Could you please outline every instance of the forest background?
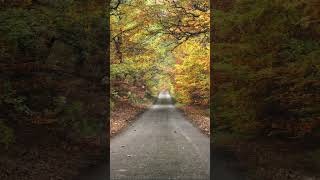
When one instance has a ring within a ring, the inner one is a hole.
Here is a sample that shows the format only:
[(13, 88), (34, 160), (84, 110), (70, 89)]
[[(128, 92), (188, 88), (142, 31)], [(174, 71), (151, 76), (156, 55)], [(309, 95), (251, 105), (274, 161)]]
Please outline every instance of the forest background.
[(0, 2), (0, 179), (20, 180), (25, 179), (31, 180), (60, 179), (74, 179), (82, 170), (107, 159), (107, 143), (106, 122), (109, 115), (107, 99), (109, 82), (105, 78), (109, 72), (108, 54), (108, 2), (99, 0), (83, 0), (79, 1), (67, 0), (5, 0)]
[(194, 111), (204, 110), (206, 122), (201, 122), (204, 132), (209, 133), (210, 129), (209, 124), (210, 68), (209, 42), (210, 26), (210, 11), (208, 1), (191, 1), (185, 0), (177, 1), (153, 1), (137, 0), (135, 1), (112, 1), (111, 6), (113, 7), (110, 18), (111, 22), (111, 71), (110, 75), (111, 83), (111, 133), (114, 134), (121, 129), (126, 126), (127, 121), (134, 117), (157, 98), (159, 92), (166, 90), (170, 92), (178, 106), (184, 109), (188, 108)]
[[(248, 174), (253, 177), (280, 179), (298, 179), (304, 176), (317, 176), (320, 168), (320, 148), (318, 143), (320, 126), (320, 107), (319, 56), (320, 50), (319, 35), (320, 3), (316, 0), (303, 1), (299, 0), (244, 0), (212, 1), (211, 28), (210, 23), (209, 2), (203, 0), (185, 1), (111, 1), (110, 13), (107, 9), (109, 3), (101, 0), (56, 1), (44, 0), (17, 0), (15, 1), (1, 1), (0, 22), (0, 153), (0, 179), (18, 179), (22, 176), (32, 179), (39, 177), (56, 179), (70, 178), (76, 175), (81, 168), (98, 162), (105, 148), (104, 141), (109, 134), (105, 132), (106, 119), (109, 115), (109, 99), (111, 111), (111, 136), (120, 130), (140, 112), (150, 105), (160, 90), (169, 90), (175, 99), (176, 103), (197, 126), (211, 136), (216, 148), (233, 152), (245, 169), (253, 169)], [(110, 41), (107, 37), (109, 14), (111, 23)], [(108, 90), (111, 81), (111, 96), (107, 100)], [(110, 79), (107, 75), (109, 69), (108, 57), (110, 56)], [(211, 119), (211, 133), (209, 125), (209, 108)], [(130, 113), (122, 113), (118, 110), (128, 110)], [(109, 48), (109, 41), (111, 52), (105, 50)], [(211, 42), (209, 35), (211, 30)]]

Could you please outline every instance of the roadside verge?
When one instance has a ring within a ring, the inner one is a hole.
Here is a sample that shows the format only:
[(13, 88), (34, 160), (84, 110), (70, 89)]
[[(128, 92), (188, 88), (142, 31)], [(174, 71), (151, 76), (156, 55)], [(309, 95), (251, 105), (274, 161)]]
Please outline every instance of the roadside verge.
[(122, 131), (124, 129), (134, 120), (141, 114), (149, 107), (150, 107), (151, 103), (139, 104), (133, 104), (128, 101), (120, 101), (115, 104), (110, 116), (110, 136), (111, 138)]
[(177, 105), (177, 108), (183, 112), (183, 113), (187, 118), (189, 120), (205, 134), (209, 136), (210, 136), (210, 120), (209, 113), (205, 108), (194, 106), (187, 106), (189, 105), (181, 106)]

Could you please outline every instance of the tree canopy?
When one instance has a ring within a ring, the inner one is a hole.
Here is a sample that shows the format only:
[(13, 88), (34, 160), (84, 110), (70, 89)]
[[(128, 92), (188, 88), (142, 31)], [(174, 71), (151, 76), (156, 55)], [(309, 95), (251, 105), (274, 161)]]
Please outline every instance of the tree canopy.
[(320, 45), (319, 22), (320, 14), (318, 1), (260, 0), (238, 0), (230, 2), (220, 3), (215, 10), (213, 19), (215, 28), (213, 45), (214, 73), (214, 95), (212, 104), (214, 120), (221, 128), (231, 129), (236, 132), (255, 133), (266, 135), (271, 135), (277, 132), (281, 132), (287, 137), (304, 137), (308, 135), (315, 135), (319, 130), (319, 116), (320, 110), (318, 105), (320, 101), (319, 61)]
[(210, 22), (209, 17), (209, 9), (208, 2), (203, 0), (193, 1), (173, 1), (169, 0), (157, 1), (112, 1), (111, 24), (111, 80), (115, 94), (132, 92), (125, 90), (115, 84), (120, 82), (124, 82), (133, 86), (143, 86), (147, 95), (155, 96), (161, 90), (167, 89), (171, 91), (179, 102), (208, 106), (209, 98), (209, 26)]
[[(32, 124), (54, 126), (65, 134), (72, 134), (79, 137), (101, 133), (103, 124), (106, 119), (101, 108), (94, 110), (88, 104), (97, 104), (101, 107), (105, 107), (106, 86), (100, 82), (106, 74), (107, 64), (105, 59), (107, 46), (106, 40), (108, 12), (105, 5), (102, 1), (91, 1), (87, 0), (77, 1), (67, 1), (25, 0), (23, 1), (4, 1), (0, 2), (0, 86), (0, 129), (5, 129), (6, 135), (0, 134), (0, 141), (6, 144), (12, 143), (14, 138), (19, 133), (14, 131), (19, 126), (24, 126)], [(89, 103), (93, 98), (97, 101)], [(74, 131), (66, 133), (66, 129)], [(95, 96), (90, 92), (96, 91)]]

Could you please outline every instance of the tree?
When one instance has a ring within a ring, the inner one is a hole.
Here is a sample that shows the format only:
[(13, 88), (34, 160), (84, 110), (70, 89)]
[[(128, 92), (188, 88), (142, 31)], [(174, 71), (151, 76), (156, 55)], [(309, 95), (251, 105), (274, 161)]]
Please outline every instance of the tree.
[(214, 83), (216, 87), (213, 110), (218, 123), (235, 131), (240, 131), (246, 133), (254, 132), (260, 134), (266, 135), (274, 131), (285, 131), (287, 136), (295, 136), (302, 137), (308, 134), (315, 134), (319, 126), (319, 108), (314, 105), (319, 103), (319, 62), (316, 57), (319, 52), (320, 47), (317, 40), (320, 36), (317, 30), (320, 25), (314, 20), (320, 16), (316, 8), (319, 4), (314, 1), (307, 2), (301, 1), (270, 1), (241, 0), (233, 2), (227, 9), (216, 9), (214, 22), (216, 27), (214, 47), (215, 71), (220, 75)]
[[(143, 85), (150, 94), (155, 95), (161, 90), (166, 89), (176, 93), (184, 103), (191, 103), (191, 101), (185, 101), (182, 99), (192, 99), (192, 102), (203, 105), (208, 105), (209, 81), (208, 74), (209, 60), (208, 56), (209, 18), (209, 13), (208, 2), (204, 1), (178, 1), (114, 1), (114, 10), (112, 14), (112, 25), (111, 72), (111, 81), (117, 92), (122, 91), (127, 91), (116, 85), (117, 82), (124, 82), (129, 83), (131, 87), (139, 84)], [(194, 71), (194, 85), (189, 87), (185, 84), (183, 90), (177, 91), (178, 84), (189, 83), (186, 80), (189, 76), (183, 79), (182, 75), (187, 73), (194, 64), (197, 68)], [(185, 55), (181, 52), (188, 49), (194, 49), (198, 52)], [(196, 84), (200, 87), (195, 89)]]

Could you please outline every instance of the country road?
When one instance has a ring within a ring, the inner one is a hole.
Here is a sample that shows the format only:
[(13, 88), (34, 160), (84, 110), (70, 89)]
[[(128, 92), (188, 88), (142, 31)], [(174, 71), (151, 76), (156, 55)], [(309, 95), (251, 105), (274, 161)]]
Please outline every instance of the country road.
[(110, 164), (111, 180), (127, 180), (131, 179), (144, 180), (163, 180), (167, 179), (184, 180), (209, 180), (210, 158), (210, 144), (209, 137), (203, 134), (188, 121), (183, 116), (174, 106), (171, 101), (171, 97), (166, 91), (159, 95), (158, 102), (154, 105), (138, 119), (123, 133), (111, 139)]
[[(229, 165), (237, 162), (230, 154), (223, 150), (213, 151), (212, 154), (213, 161), (211, 165), (213, 169), (210, 176), (210, 141), (209, 137), (203, 134), (187, 120), (185, 118), (180, 111), (176, 109), (172, 103), (171, 96), (167, 93), (160, 93), (158, 100), (150, 109), (143, 114), (123, 132), (111, 139), (110, 146), (110, 166), (111, 180), (209, 180), (210, 178), (216, 180), (244, 180), (239, 172)], [(106, 168), (109, 168), (107, 164), (103, 164), (87, 171), (75, 180), (108, 180), (106, 173)]]

